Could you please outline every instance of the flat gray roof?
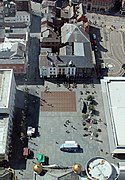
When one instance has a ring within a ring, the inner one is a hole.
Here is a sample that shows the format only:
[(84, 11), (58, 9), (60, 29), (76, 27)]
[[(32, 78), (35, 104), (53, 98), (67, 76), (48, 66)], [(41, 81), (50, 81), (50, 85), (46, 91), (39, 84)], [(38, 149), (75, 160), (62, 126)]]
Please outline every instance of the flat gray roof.
[(125, 146), (125, 130), (124, 132), (125, 128), (124, 129), (125, 125), (125, 100), (124, 96), (125, 88), (125, 81), (110, 81), (112, 82), (108, 83), (108, 87), (110, 96), (110, 102), (111, 106), (110, 107), (112, 111), (113, 121), (114, 119), (114, 124), (116, 131), (117, 140), (118, 146)]
[(6, 69), (8, 70), (1, 69), (0, 72), (0, 108), (6, 108), (8, 107), (8, 103), (10, 90), (10, 86), (12, 78), (12, 73), (14, 72), (10, 69)]
[[(101, 80), (102, 87), (102, 91), (105, 96), (103, 96), (103, 98), (105, 106), (105, 113), (110, 115), (107, 115), (106, 114), (108, 123), (110, 123), (111, 126), (108, 131), (109, 131), (109, 135), (110, 134), (113, 134), (115, 145), (116, 146), (115, 148), (119, 147), (124, 149), (125, 152), (125, 133), (124, 129), (125, 125), (125, 98), (124, 94), (125, 90), (125, 77), (103, 77), (105, 78)], [(106, 104), (105, 102), (105, 98), (107, 102)], [(108, 106), (106, 105), (107, 103), (108, 105)]]
[(85, 56), (84, 48), (84, 44), (79, 42), (74, 42), (74, 55), (77, 56)]
[(0, 118), (0, 154), (3, 154), (4, 156), (6, 149), (6, 144), (7, 136), (8, 126), (9, 118)]

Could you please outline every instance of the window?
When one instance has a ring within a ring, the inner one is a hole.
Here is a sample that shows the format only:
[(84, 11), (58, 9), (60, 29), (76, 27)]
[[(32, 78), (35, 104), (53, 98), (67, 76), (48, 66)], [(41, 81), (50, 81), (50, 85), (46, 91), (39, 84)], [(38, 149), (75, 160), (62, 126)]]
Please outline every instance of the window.
[(64, 76), (65, 73), (65, 69), (63, 67), (62, 72)]
[(59, 74), (61, 74), (61, 69), (59, 67)]

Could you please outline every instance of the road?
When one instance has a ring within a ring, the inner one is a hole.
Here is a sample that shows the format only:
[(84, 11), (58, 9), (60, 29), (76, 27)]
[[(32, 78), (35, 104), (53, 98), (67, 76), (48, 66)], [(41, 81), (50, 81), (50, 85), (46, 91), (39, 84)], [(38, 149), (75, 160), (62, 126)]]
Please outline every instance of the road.
[[(122, 17), (118, 17), (102, 15), (97, 15), (93, 13), (91, 14), (87, 14), (88, 20), (90, 20), (91, 24), (96, 28), (94, 34), (95, 32), (97, 35), (97, 39), (98, 47), (97, 57), (101, 57), (101, 60), (106, 64), (107, 70), (108, 71), (107, 74), (109, 76), (120, 76), (124, 74), (124, 69), (123, 71), (122, 66), (125, 62), (125, 53), (123, 43), (123, 38), (122, 33), (125, 32), (125, 19)], [(102, 37), (102, 41), (100, 40), (101, 38), (99, 37)], [(97, 28), (98, 30), (97, 32), (96, 30)], [(106, 75), (105, 73), (102, 75)], [(99, 54), (100, 52), (100, 55), (98, 55)]]
[(116, 30), (110, 33), (111, 42), (110, 42), (112, 47), (112, 51), (114, 55), (117, 59), (118, 60), (122, 63), (124, 64), (125, 62), (125, 53), (123, 49), (122, 38), (121, 40), (122, 37), (121, 32), (117, 32)]

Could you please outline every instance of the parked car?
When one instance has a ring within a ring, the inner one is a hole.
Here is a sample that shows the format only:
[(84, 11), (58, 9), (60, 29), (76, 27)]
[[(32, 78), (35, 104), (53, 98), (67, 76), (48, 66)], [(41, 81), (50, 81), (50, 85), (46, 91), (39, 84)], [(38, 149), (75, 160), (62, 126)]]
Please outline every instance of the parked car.
[(105, 69), (106, 68), (105, 63), (101, 63), (101, 69)]
[(93, 40), (92, 44), (93, 42), (93, 45), (96, 45), (96, 40)]
[(97, 46), (94, 46), (94, 50), (97, 51), (98, 51)]
[(93, 39), (96, 40), (96, 34), (92, 34)]

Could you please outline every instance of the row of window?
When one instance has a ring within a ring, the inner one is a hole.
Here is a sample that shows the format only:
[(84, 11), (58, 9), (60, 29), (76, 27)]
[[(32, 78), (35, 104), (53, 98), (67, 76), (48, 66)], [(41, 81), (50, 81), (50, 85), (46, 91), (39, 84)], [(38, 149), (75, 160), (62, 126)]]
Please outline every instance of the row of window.
[[(94, 1), (88, 0), (88, 1), (89, 4), (89, 2), (92, 3), (94, 5), (104, 5), (102, 6), (106, 5), (105, 6), (110, 4), (112, 2), (108, 1), (110, 2), (100, 1)], [(86, 3), (87, 1), (85, 0), (83, 0), (83, 3)]]
[(22, 21), (29, 21), (29, 19), (20, 19), (16, 18), (18, 19), (7, 19), (5, 20), (6, 22), (13, 21), (17, 21), (15, 22)]
[(106, 2), (95, 2), (91, 4), (95, 5), (106, 6), (110, 4)]
[[(66, 74), (66, 69), (62, 68), (64, 69), (59, 68), (58, 73), (61, 74)], [(68, 74), (74, 74), (74, 69), (70, 69), (69, 67), (68, 72)], [(53, 68), (53, 72), (51, 67), (50, 69), (50, 74), (56, 74), (55, 68)]]

